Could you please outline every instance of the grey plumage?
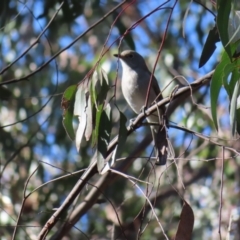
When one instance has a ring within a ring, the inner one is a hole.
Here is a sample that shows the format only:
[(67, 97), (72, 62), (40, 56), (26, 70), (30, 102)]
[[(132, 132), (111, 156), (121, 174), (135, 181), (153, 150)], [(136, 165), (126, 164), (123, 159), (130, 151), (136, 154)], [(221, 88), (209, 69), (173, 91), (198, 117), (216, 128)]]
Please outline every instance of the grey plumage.
[[(151, 77), (151, 73), (147, 67), (145, 61), (141, 55), (134, 51), (130, 50), (126, 50), (118, 54), (114, 54), (114, 56), (119, 58), (123, 69), (122, 74), (122, 90), (124, 97), (134, 112), (138, 114), (141, 110), (145, 103), (149, 82)], [(161, 125), (151, 125), (151, 130), (154, 142), (155, 148), (155, 154), (157, 158), (156, 165), (162, 165), (166, 164), (168, 153), (168, 146), (166, 130), (163, 126), (163, 115), (165, 111), (165, 107), (160, 107), (158, 111), (147, 117), (147, 121), (150, 123), (156, 123)], [(148, 107), (156, 101), (162, 100), (162, 95), (157, 81), (154, 75), (152, 81), (149, 97), (148, 103)]]

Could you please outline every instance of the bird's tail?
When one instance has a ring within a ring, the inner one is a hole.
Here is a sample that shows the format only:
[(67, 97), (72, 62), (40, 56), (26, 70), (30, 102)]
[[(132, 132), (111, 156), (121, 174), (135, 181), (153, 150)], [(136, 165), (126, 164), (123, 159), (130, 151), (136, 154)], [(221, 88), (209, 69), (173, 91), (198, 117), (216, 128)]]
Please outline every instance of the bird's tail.
[(167, 133), (165, 128), (161, 126), (160, 127), (152, 126), (151, 125), (151, 129), (154, 143), (155, 155), (157, 159), (156, 163), (154, 164), (159, 165), (165, 165), (169, 154), (169, 147), (167, 137)]

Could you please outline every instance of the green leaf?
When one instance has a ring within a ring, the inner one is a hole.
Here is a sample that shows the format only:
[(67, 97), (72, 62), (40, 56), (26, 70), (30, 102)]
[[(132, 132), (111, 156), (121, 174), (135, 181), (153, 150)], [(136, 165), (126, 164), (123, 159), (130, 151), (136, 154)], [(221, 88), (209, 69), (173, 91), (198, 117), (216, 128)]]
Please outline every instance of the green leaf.
[(204, 45), (202, 53), (200, 59), (199, 64), (199, 68), (200, 68), (205, 65), (206, 61), (207, 62), (214, 52), (216, 48), (216, 43), (220, 41), (219, 36), (219, 34), (217, 30), (217, 26), (215, 25), (213, 29), (210, 30), (208, 36)]
[[(97, 163), (99, 172), (101, 171), (104, 165), (104, 159), (106, 158), (107, 148), (110, 140), (112, 125), (111, 106), (108, 104), (103, 111), (101, 110), (97, 111), (97, 118), (95, 132), (95, 136), (97, 139)], [(101, 108), (99, 109), (102, 109), (102, 105)]]
[[(223, 53), (222, 62), (223, 60), (225, 62), (225, 66), (223, 66), (223, 82), (225, 89), (226, 89), (230, 99), (232, 98), (232, 96), (235, 86), (237, 80), (238, 82), (239, 77), (239, 73), (238, 71), (240, 64), (240, 59), (238, 58), (234, 58), (234, 55), (232, 60), (230, 60), (226, 52)], [(230, 44), (231, 52), (235, 52), (239, 43), (239, 41)], [(231, 76), (231, 77), (230, 81), (228, 81), (229, 76)]]
[(98, 139), (98, 149), (102, 154), (105, 158), (106, 157), (107, 149), (110, 139), (112, 126), (112, 124), (111, 108), (109, 104), (107, 104), (107, 105), (103, 112), (102, 112), (99, 124)]
[(73, 85), (69, 87), (65, 90), (65, 91), (62, 98), (62, 103), (61, 103), (63, 110), (63, 125), (67, 134), (71, 140), (73, 140), (75, 139), (75, 135), (72, 123), (73, 121), (73, 110), (74, 100), (77, 89), (77, 85)]
[(75, 133), (74, 131), (72, 121), (73, 123), (73, 112), (70, 110), (66, 110), (63, 117), (63, 125), (68, 136), (73, 142), (75, 138)]
[(237, 100), (239, 96), (240, 85), (238, 80), (235, 85), (234, 91), (233, 94), (230, 105), (230, 123), (233, 137), (234, 135), (236, 130), (237, 124), (237, 118), (236, 114), (237, 106)]
[(92, 146), (94, 146), (98, 141), (98, 136), (100, 116), (101, 116), (103, 109), (103, 105), (107, 105), (107, 101), (106, 100), (109, 89), (109, 83), (107, 74), (101, 69), (97, 69), (94, 73), (91, 80), (90, 89), (91, 103), (95, 105), (95, 109), (92, 105), (92, 116), (93, 126), (95, 121), (96, 122), (92, 136)]
[(93, 94), (93, 100), (96, 106), (97, 109), (99, 104), (100, 105), (104, 102), (106, 101), (107, 94), (109, 90), (109, 83), (107, 75), (102, 69), (99, 69), (95, 71), (92, 77), (91, 93)]
[(233, 54), (229, 45), (229, 44), (228, 25), (230, 12), (231, 10), (231, 1), (229, 0), (217, 0), (217, 20), (216, 18), (217, 26), (218, 30), (221, 41), (230, 59), (231, 59)]
[(216, 130), (218, 130), (217, 115), (217, 104), (219, 93), (224, 81), (223, 79), (224, 73), (223, 75), (224, 68), (228, 63), (229, 65), (230, 60), (227, 55), (228, 54), (224, 53), (221, 61), (217, 66), (215, 71), (213, 75), (210, 87), (211, 103), (211, 111), (214, 124), (216, 128)]
[(77, 85), (72, 85), (68, 87), (65, 91), (63, 95), (63, 99), (66, 100), (70, 101), (74, 99), (76, 91), (77, 91)]
[(99, 105), (97, 110), (96, 113), (96, 120), (95, 127), (93, 133), (92, 141), (92, 145), (97, 145), (98, 143), (99, 129), (101, 116), (103, 111), (103, 104), (102, 104), (100, 105)]
[(119, 110), (120, 116), (120, 125), (118, 135), (118, 144), (115, 150), (113, 155), (112, 160), (111, 167), (115, 162), (115, 161), (121, 154), (124, 148), (126, 142), (128, 130), (127, 131), (126, 125), (127, 119), (124, 114), (120, 111)]

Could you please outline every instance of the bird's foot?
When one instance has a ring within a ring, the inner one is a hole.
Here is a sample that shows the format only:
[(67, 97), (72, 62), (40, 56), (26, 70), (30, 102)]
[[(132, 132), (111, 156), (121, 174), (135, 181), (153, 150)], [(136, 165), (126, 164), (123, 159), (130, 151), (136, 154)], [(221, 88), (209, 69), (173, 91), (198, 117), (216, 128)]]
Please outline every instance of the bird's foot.
[(133, 130), (135, 129), (134, 124), (134, 120), (135, 122), (136, 118), (133, 118), (129, 120), (129, 128)]
[(143, 115), (146, 116), (146, 112), (147, 108), (144, 104), (144, 106), (142, 106), (141, 110), (140, 108), (140, 113), (141, 113), (145, 114)]

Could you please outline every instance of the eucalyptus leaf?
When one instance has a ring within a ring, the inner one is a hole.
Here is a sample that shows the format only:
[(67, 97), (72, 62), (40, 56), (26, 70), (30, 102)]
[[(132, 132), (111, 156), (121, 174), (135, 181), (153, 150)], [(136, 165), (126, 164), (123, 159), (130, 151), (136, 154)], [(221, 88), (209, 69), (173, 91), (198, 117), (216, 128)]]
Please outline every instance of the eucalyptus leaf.
[(216, 18), (217, 26), (218, 30), (221, 41), (230, 59), (232, 58), (232, 53), (229, 44), (228, 25), (229, 21), (229, 17), (231, 10), (231, 1), (221, 0), (217, 0), (217, 20)]
[(83, 138), (86, 127), (87, 121), (87, 117), (86, 112), (85, 110), (87, 105), (86, 96), (86, 85), (82, 83), (80, 84), (79, 84), (75, 97), (74, 111), (74, 115), (77, 116), (78, 116), (79, 122), (78, 128), (76, 134), (76, 147), (78, 151), (80, 150), (80, 146)]
[[(233, 137), (234, 135), (236, 130), (237, 124), (237, 118), (236, 120), (237, 116), (236, 114), (237, 108), (237, 100), (239, 96), (239, 92), (240, 88), (239, 80), (238, 80), (235, 85), (235, 86), (233, 94), (230, 105), (230, 123)], [(239, 123), (239, 120), (238, 121)]]
[(223, 79), (224, 73), (223, 75), (224, 68), (229, 62), (230, 61), (227, 55), (226, 54), (222, 57), (222, 61), (218, 64), (214, 73), (212, 79), (210, 87), (211, 103), (211, 111), (214, 124), (217, 130), (218, 130), (217, 113), (217, 103), (220, 90), (223, 84)]
[(121, 154), (124, 148), (126, 141), (128, 134), (127, 136), (128, 131), (126, 127), (127, 118), (126, 117), (121, 111), (119, 111), (120, 115), (120, 124), (118, 134), (118, 143), (116, 148), (112, 157), (112, 161), (111, 166), (114, 165), (114, 164), (116, 160)]
[(199, 68), (200, 68), (205, 65), (206, 61), (207, 62), (214, 52), (216, 48), (216, 43), (220, 41), (219, 36), (219, 34), (217, 30), (217, 26), (214, 26), (214, 28), (210, 30), (208, 36), (204, 45), (202, 53), (200, 59), (199, 64)]
[(75, 139), (75, 135), (73, 127), (73, 110), (74, 100), (77, 89), (77, 85), (72, 85), (67, 88), (64, 93), (62, 99), (63, 116), (63, 120), (62, 122), (66, 132), (70, 139), (73, 140)]

